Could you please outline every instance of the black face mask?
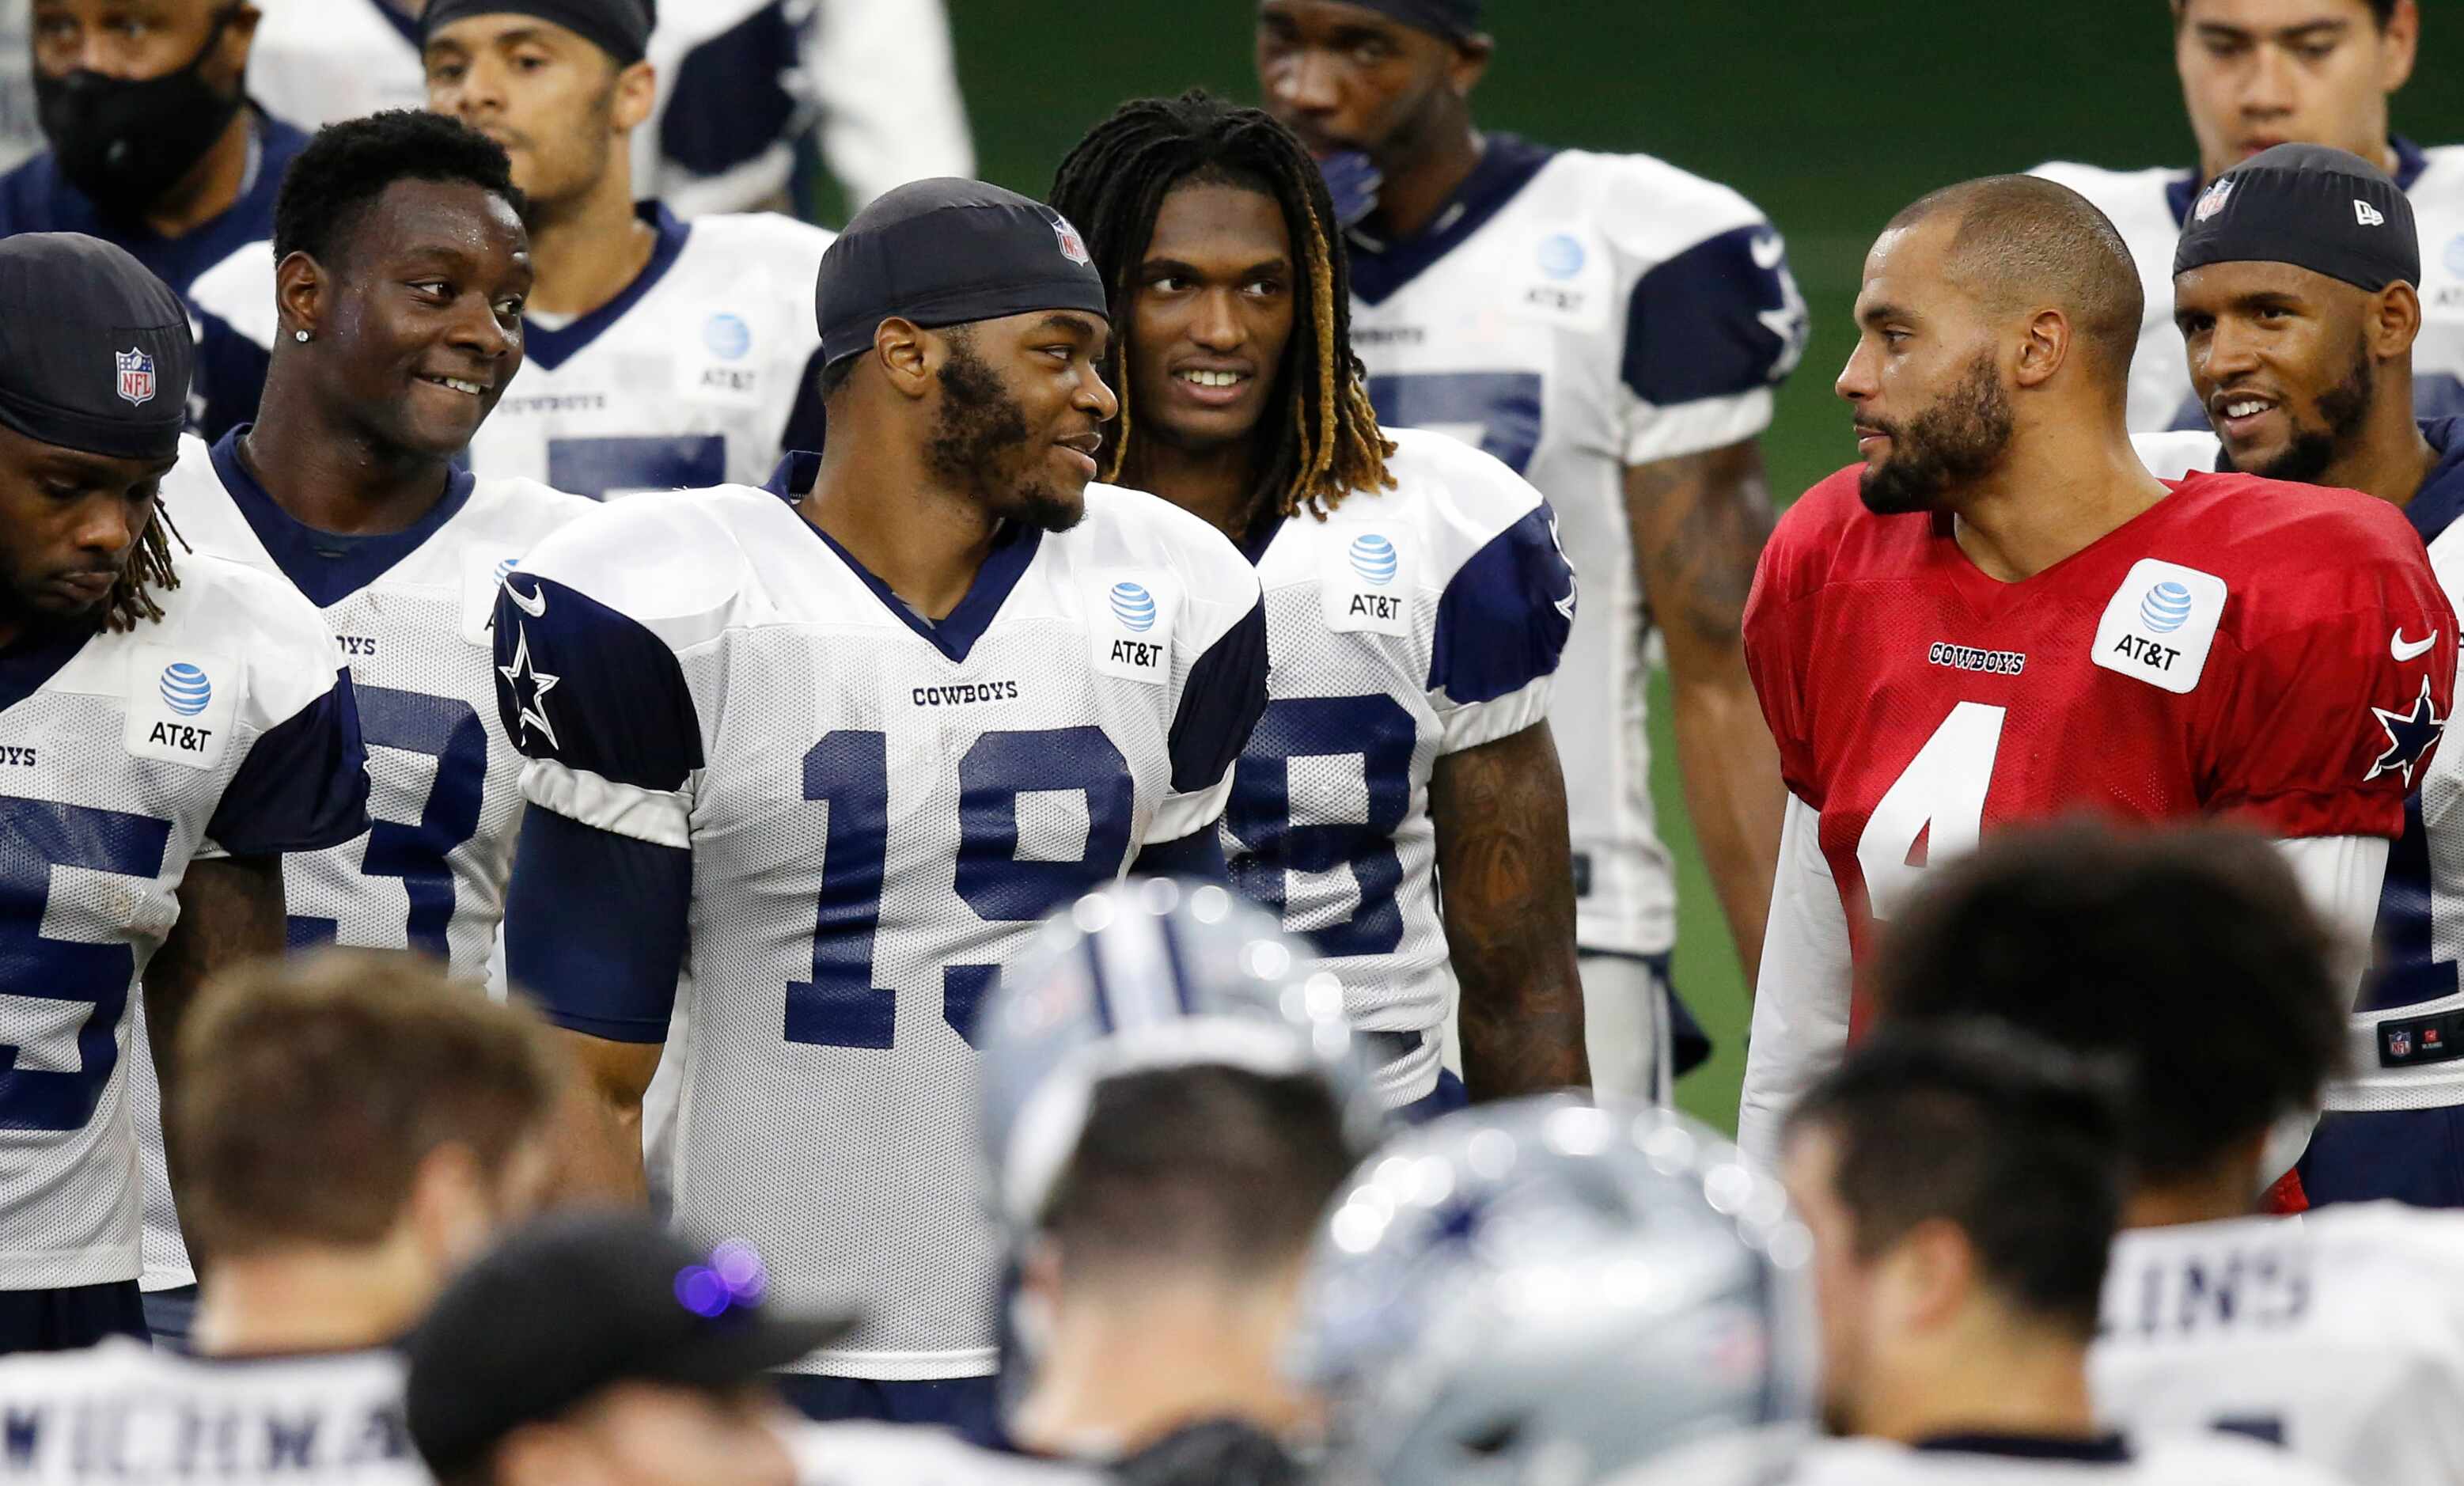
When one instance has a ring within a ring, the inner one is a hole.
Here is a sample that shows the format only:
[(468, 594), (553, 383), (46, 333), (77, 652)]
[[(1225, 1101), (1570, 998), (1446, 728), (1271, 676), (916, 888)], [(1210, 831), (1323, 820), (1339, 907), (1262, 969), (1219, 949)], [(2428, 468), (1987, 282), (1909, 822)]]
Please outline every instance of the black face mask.
[(200, 75), (235, 11), (220, 12), (196, 55), (185, 66), (162, 76), (130, 81), (84, 69), (55, 78), (36, 69), (33, 79), (41, 126), (52, 146), (62, 175), (112, 221), (136, 221), (186, 176), (220, 138), (244, 100), (240, 90), (223, 96)]

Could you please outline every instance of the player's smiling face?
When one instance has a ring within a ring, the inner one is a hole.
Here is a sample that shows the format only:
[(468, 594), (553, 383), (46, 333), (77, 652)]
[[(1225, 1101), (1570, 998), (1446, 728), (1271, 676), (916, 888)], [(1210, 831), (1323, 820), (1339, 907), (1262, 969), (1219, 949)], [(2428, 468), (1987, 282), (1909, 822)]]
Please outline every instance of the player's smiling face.
[(1097, 370), (1111, 340), (1109, 323), (1100, 317), (1077, 311), (1034, 312), (958, 326), (941, 336), (942, 357), (937, 368), (938, 403), (926, 449), (927, 462), (943, 481), (971, 494), (989, 514), (1057, 532), (1068, 529), (1084, 516), (1084, 488), (1096, 475), (1101, 426), (1117, 414), (1119, 403)]
[(2264, 149), (2285, 142), (2321, 142), (2387, 164), (2388, 95), (2405, 84), (2414, 62), (2419, 22), (2412, 0), (2405, 0), (2383, 30), (2365, 0), (2184, 0), (2177, 17), (2176, 60), (2205, 177), (2212, 178)]
[[(398, 449), (448, 456), (466, 447), (522, 363), (521, 310), (533, 281), (526, 233), (509, 203), (468, 182), (396, 181), (368, 208), (338, 250), (344, 260), (317, 275), (315, 309), (301, 317), (317, 325), (312, 342), (296, 349), (315, 354), (325, 393), (349, 406), (350, 419)], [(295, 309), (292, 275), (307, 276), (286, 263), (285, 304)]]
[(2233, 469), (2273, 478), (2307, 482), (2319, 479), (2359, 435), (2377, 398), (2377, 372), (2370, 336), (2382, 297), (2293, 264), (2227, 261), (2189, 271), (2175, 279), (2175, 320), (2184, 337), (2193, 386)]
[(423, 57), (430, 111), (455, 117), (506, 148), (517, 186), (535, 201), (551, 207), (588, 193), (607, 172), (615, 141), (647, 119), (654, 90), (652, 74), (644, 62), (620, 70), (598, 45), (565, 28), (529, 15), (509, 12), (470, 16), (440, 28), (426, 43)]
[(1133, 426), (1139, 437), (1156, 437), (1195, 452), (1247, 439), (1267, 416), (1296, 319), (1295, 265), (1289, 228), (1277, 199), (1243, 186), (1190, 183), (1173, 188), (1161, 204), (1146, 253), (1136, 273), (1127, 351)]
[(1999, 347), (1984, 307), (1949, 273), (1946, 258), (1957, 227), (1956, 214), (1947, 211), (1882, 234), (1869, 253), (1856, 310), (1860, 338), (1835, 387), (1853, 407), (1853, 429), (1865, 468), (1859, 488), (1867, 507), (1881, 514), (1948, 509), (1960, 486), (1982, 476), (1998, 463), (2012, 436), (2012, 410), (1999, 361)]
[(159, 483), (176, 461), (148, 461), (110, 457), (44, 444), (0, 426), (0, 625), (37, 622), (79, 622), (99, 618), (119, 576), (124, 571), (155, 510)]
[(1486, 66), (1487, 51), (1463, 47), (1373, 10), (1333, 0), (1262, 0), (1258, 10), (1256, 63), (1267, 111), (1295, 131), (1310, 150), (1321, 158), (1348, 148), (1365, 151), (1390, 170), (1405, 164), (1442, 120), (1459, 111)]

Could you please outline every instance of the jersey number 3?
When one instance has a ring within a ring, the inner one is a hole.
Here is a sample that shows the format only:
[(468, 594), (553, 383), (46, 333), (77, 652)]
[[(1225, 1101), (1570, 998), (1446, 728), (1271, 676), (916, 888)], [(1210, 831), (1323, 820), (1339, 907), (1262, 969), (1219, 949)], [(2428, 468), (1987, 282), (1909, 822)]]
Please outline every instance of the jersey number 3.
[(1920, 887), (1928, 863), (1964, 855), (1975, 848), (2006, 714), (2005, 708), (1973, 702), (1959, 702), (1874, 807), (1858, 841), (1857, 856), (1874, 919), (1897, 918)]

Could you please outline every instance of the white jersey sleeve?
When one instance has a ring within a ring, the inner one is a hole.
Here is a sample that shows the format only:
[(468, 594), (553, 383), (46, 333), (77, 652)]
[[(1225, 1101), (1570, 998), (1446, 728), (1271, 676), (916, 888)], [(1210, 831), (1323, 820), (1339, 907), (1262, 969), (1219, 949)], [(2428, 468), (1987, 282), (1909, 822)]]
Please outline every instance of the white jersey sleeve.
[(411, 1443), (404, 1413), (405, 1363), (392, 1351), (366, 1351), (290, 1358), (197, 1360), (117, 1337), (85, 1351), (20, 1355), (0, 1359), (0, 1417), (7, 1420), (6, 1454), (0, 1454), (0, 1478), (38, 1486), (144, 1482), (160, 1486), (258, 1486), (313, 1481), (327, 1486), (420, 1486), (430, 1479)]
[(2115, 1245), (2090, 1373), (2100, 1411), (2112, 1423), (2132, 1430), (2230, 1429), (2269, 1440), (2308, 1460), (2372, 1486), (2426, 1486), (2464, 1479), (2464, 1215), (2380, 1204), (2322, 1208), (2298, 1219), (2257, 1218), (2124, 1232)]
[(1665, 1453), (1614, 1479), (1613, 1486), (2367, 1486), (2370, 1477), (2346, 1478), (2277, 1450), (2226, 1434), (2164, 1433), (2115, 1435), (2081, 1441), (1959, 1436), (1914, 1447), (1872, 1438), (1826, 1439), (1809, 1442), (1774, 1431), (1716, 1437)]
[(1776, 1169), (1782, 1126), (1796, 1099), (1840, 1057), (1849, 1030), (1853, 967), (1847, 919), (1832, 871), (1819, 846), (1819, 814), (1791, 794), (1785, 811), (1779, 859), (1757, 985), (1738, 1127), (1740, 1148), (1768, 1169)]
[(819, 8), (806, 57), (820, 109), (823, 159), (843, 187), (850, 214), (893, 186), (927, 177), (974, 177), (976, 159), (958, 82), (944, 0), (835, 0)]
[(795, 1463), (798, 1486), (1098, 1486), (1105, 1476), (1074, 1466), (986, 1452), (937, 1429), (862, 1423), (798, 1426), (782, 1433)]

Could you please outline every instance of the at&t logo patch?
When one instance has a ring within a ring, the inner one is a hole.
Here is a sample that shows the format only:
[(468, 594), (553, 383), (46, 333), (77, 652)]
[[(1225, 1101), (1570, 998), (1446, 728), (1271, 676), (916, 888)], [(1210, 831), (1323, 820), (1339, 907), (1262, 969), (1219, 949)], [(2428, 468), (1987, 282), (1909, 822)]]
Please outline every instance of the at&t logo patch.
[(1156, 608), (1152, 594), (1136, 582), (1124, 581), (1114, 584), (1110, 595), (1112, 613), (1122, 625), (1133, 633), (1142, 634), (1152, 629), (1156, 618)]
[(228, 746), (246, 672), (237, 665), (221, 657), (174, 650), (159, 645), (132, 646), (127, 683), (124, 744), (131, 756), (204, 769), (218, 764)]
[(184, 717), (192, 717), (205, 710), (210, 702), (212, 688), (206, 672), (192, 664), (181, 662), (166, 667), (161, 676), (160, 694), (172, 711)]
[(2109, 601), (2093, 643), (2094, 665), (2177, 694), (2189, 694), (2198, 684), (2228, 598), (2227, 585), (2217, 576), (2150, 557), (2137, 562)]
[(1115, 572), (1095, 578), (1087, 623), (1094, 669), (1098, 673), (1162, 686), (1169, 681), (1172, 668), (1172, 636), (1177, 618), (1178, 590), (1176, 579), (1163, 571), (1125, 576)]
[(1403, 636), (1410, 632), (1410, 599), (1415, 586), (1415, 556), (1411, 530), (1399, 525), (1356, 526), (1348, 524), (1328, 531), (1323, 538), (1319, 570), (1322, 613), (1329, 630)]

